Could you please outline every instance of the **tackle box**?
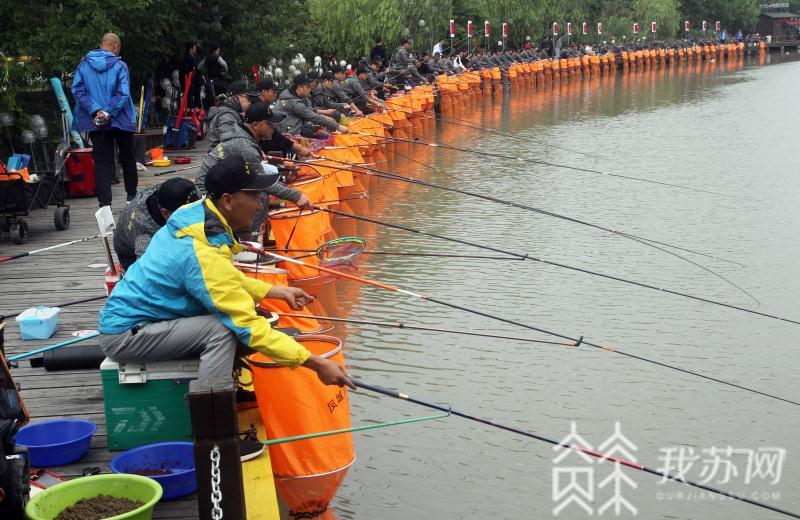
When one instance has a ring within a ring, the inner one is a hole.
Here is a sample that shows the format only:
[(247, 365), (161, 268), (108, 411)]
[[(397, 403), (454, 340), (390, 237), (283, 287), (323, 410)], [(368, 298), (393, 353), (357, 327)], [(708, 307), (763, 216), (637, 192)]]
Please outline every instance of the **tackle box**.
[(58, 317), (60, 310), (58, 307), (51, 307), (40, 306), (28, 308), (15, 318), (20, 327), (20, 335), (23, 340), (32, 339), (48, 339), (54, 334), (58, 326)]
[(171, 441), (192, 441), (192, 434), (189, 409), (185, 397), (189, 390), (189, 382), (197, 377), (199, 359), (174, 360), (150, 363), (117, 363), (106, 358), (100, 365), (109, 451), (125, 450), (143, 445)]

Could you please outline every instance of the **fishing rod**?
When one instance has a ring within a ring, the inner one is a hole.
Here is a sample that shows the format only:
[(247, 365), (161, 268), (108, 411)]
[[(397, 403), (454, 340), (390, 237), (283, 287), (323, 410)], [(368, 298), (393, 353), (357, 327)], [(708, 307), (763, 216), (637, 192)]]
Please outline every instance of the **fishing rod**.
[[(548, 260), (532, 256), (527, 253), (520, 253), (476, 243), (453, 237), (446, 236), (404, 226), (327, 208), (315, 208), (323, 211), (383, 226), (443, 240), (462, 244), (541, 263), (611, 280), (678, 296), (702, 302), (790, 323), (800, 325), (800, 321), (763, 312), (694, 295), (620, 277)], [(745, 294), (750, 294), (742, 289)]]
[(159, 176), (172, 173), (177, 173), (185, 171), (202, 167), (202, 162), (199, 163), (191, 166), (190, 166), (182, 168), (163, 171), (154, 173), (154, 176)]
[(381, 322), (366, 320), (349, 319), (336, 317), (276, 312), (280, 316), (314, 319), (335, 322), (348, 323), (409, 330), (415, 330), (427, 332), (436, 332), (477, 337), (533, 343), (565, 346), (570, 347), (574, 346), (574, 343), (569, 343), (544, 340), (539, 340), (510, 336), (446, 329), (410, 325), (399, 322)]
[(505, 318), (476, 309), (396, 287), (391, 285), (321, 266), (309, 264), (300, 260), (284, 256), (259, 248), (243, 244), (251, 251), (329, 274), (404, 295), (424, 301), (428, 301), (476, 315), (513, 325), (563, 339), (572, 342), (574, 347), (585, 345), (595, 348), (666, 368), (756, 394), (800, 406), (800, 402), (781, 397), (676, 366), (650, 359), (614, 348), (586, 341), (583, 336), (575, 338), (525, 323)]
[[(521, 261), (521, 258), (511, 257), (472, 255), (437, 253), (422, 253), (412, 252), (390, 251), (371, 251), (365, 250), (360, 253), (362, 254), (375, 255), (398, 256), (423, 257), (444, 258), (469, 259), (482, 260), (517, 261)], [(317, 250), (301, 249), (280, 249), (281, 251), (288, 252), (312, 253)]]
[(371, 391), (389, 397), (402, 400), (433, 409), (486, 425), (547, 443), (559, 447), (585, 454), (597, 459), (604, 460), (666, 479), (681, 483), (765, 509), (795, 518), (800, 518), (800, 514), (789, 511), (730, 492), (687, 479), (681, 473), (672, 473), (651, 468), (640, 463), (619, 458), (600, 452), (557, 440), (529, 431), (476, 416), (465, 412), (440, 405), (393, 390), (378, 386), (369, 384), (359, 380), (350, 379), (356, 387)]
[(394, 137), (388, 137), (362, 132), (351, 132), (352, 134), (361, 135), (397, 142), (402, 142), (435, 148), (440, 148), (463, 152), (479, 156), (498, 158), (512, 161), (523, 162), (527, 162), (576, 171), (597, 174), (610, 177), (614, 177), (675, 188), (694, 192), (710, 194), (726, 198), (731, 196), (722, 193), (671, 183), (638, 177), (605, 172), (598, 170), (578, 167), (518, 156), (513, 156), (458, 147), (444, 143), (419, 141), (425, 137), (405, 129), (406, 132), (416, 137), (415, 139), (409, 139)]
[[(50, 305), (50, 307), (54, 307), (61, 308), (88, 302), (105, 299), (109, 296), (106, 295), (99, 296), (73, 301), (63, 303), (54, 305)], [(0, 315), (0, 321), (3, 321), (6, 317), (13, 316), (20, 314), (22, 311), (16, 313), (7, 315)]]
[(74, 240), (40, 249), (19, 254), (11, 256), (5, 257), (0, 258), (0, 263), (3, 263), (17, 259), (36, 254), (50, 250), (74, 244), (85, 242), (96, 239), (101, 237), (101, 235), (95, 235), (95, 236)]
[[(714, 255), (630, 233), (620, 231), (579, 219), (528, 205), (483, 194), (445, 186), (401, 175), (394, 172), (371, 167), (367, 168), (363, 164), (348, 162), (337, 159), (325, 159), (353, 167), (340, 169), (356, 173), (362, 173), (392, 180), (396, 180), (457, 193), (486, 200), (490, 202), (501, 204), (557, 218), (578, 224), (584, 225), (639, 242), (643, 241), (664, 246), (716, 260), (744, 267), (741, 263)], [(427, 168), (437, 173), (443, 174), (443, 171), (395, 150), (395, 154), (410, 160)], [(311, 161), (294, 161), (300, 163), (311, 164)]]

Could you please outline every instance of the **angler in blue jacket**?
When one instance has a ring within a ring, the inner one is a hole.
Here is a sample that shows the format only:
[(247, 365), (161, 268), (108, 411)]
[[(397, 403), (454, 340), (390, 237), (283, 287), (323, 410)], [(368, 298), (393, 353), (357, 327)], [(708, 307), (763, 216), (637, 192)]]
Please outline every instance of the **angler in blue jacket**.
[(115, 33), (107, 33), (101, 38), (100, 47), (87, 53), (76, 69), (71, 90), (76, 100), (72, 130), (89, 133), (93, 148), (96, 188), (100, 206), (111, 205), (112, 199), (111, 185), (114, 178), (114, 144), (118, 146), (128, 203), (134, 198), (137, 192), (138, 176), (133, 151), (133, 134), (135, 130), (136, 116), (130, 92), (128, 67), (119, 57), (121, 46), (120, 38)]

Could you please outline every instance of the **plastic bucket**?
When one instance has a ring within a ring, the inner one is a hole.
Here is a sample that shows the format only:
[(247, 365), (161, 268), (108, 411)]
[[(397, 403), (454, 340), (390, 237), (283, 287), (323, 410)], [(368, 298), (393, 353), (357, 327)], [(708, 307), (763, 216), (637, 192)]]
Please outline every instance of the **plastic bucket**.
[[(125, 452), (115, 457), (110, 464), (110, 468), (114, 473), (123, 474), (137, 474), (157, 481), (163, 489), (162, 500), (169, 500), (195, 492), (197, 487), (196, 481), (193, 442), (167, 442), (142, 446)], [(164, 474), (154, 474), (162, 471), (170, 471)]]
[(162, 489), (159, 483), (151, 479), (136, 475), (119, 475), (109, 474), (84, 477), (62, 483), (41, 492), (32, 497), (25, 509), (26, 516), (31, 520), (53, 520), (60, 512), (74, 504), (81, 499), (92, 498), (101, 494), (145, 502), (143, 506), (124, 514), (110, 517), (106, 520), (152, 520), (153, 508), (162, 496)]
[[(295, 370), (277, 364), (259, 352), (249, 357), (259, 409), (269, 438), (274, 439), (347, 428), (351, 426), (348, 389), (323, 385), (313, 371), (301, 367)], [(346, 473), (355, 460), (351, 433), (346, 433), (269, 446), (270, 455), (277, 491), (295, 516), (324, 511), (344, 478)], [(345, 365), (341, 341), (335, 337), (319, 335), (302, 335), (294, 338), (312, 353)]]
[(28, 447), (28, 456), (32, 467), (45, 467), (65, 465), (80, 459), (88, 452), (92, 437), (98, 427), (92, 421), (80, 419), (55, 419), (25, 426), (19, 430), (16, 436), (16, 445)]
[[(328, 213), (318, 210), (305, 211), (294, 208), (289, 208), (270, 213), (269, 217), (276, 244), (279, 249), (286, 249), (307, 250), (314, 251), (326, 241), (334, 238), (330, 220)], [(320, 275), (318, 271), (314, 268), (287, 263), (286, 268), (289, 272), (289, 278), (308, 278)], [(315, 265), (319, 262), (316, 256), (310, 256), (302, 259), (306, 264)]]

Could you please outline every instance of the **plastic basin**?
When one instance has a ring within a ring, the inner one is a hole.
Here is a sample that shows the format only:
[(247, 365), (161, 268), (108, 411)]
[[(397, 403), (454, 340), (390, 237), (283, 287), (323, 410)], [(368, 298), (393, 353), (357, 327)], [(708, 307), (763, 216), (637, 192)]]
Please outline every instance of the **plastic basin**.
[(19, 430), (16, 436), (16, 445), (27, 446), (30, 463), (32, 467), (44, 467), (64, 465), (75, 461), (81, 458), (88, 452), (92, 437), (98, 427), (92, 421), (80, 419), (55, 419), (25, 426)]
[(143, 506), (124, 514), (109, 517), (109, 520), (151, 520), (154, 506), (162, 496), (161, 486), (155, 480), (135, 475), (125, 475), (109, 474), (78, 478), (50, 488), (39, 493), (32, 498), (25, 508), (26, 516), (31, 520), (52, 520), (63, 510), (73, 505), (79, 500), (94, 497), (102, 494), (144, 502)]
[(195, 473), (194, 448), (192, 442), (167, 442), (142, 446), (125, 452), (115, 457), (110, 464), (110, 468), (114, 473), (123, 474), (132, 474), (150, 470), (160, 471), (167, 470), (172, 472), (164, 475), (143, 475), (158, 482), (163, 489), (162, 500), (169, 500), (195, 492), (197, 487)]

